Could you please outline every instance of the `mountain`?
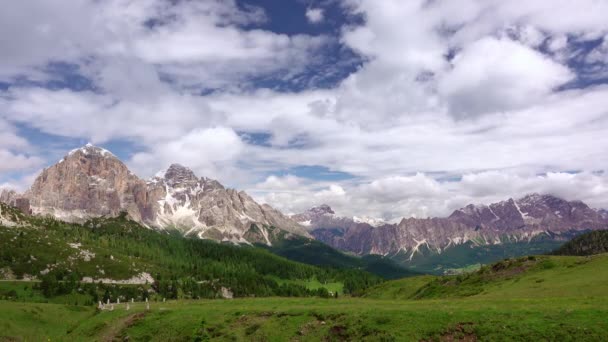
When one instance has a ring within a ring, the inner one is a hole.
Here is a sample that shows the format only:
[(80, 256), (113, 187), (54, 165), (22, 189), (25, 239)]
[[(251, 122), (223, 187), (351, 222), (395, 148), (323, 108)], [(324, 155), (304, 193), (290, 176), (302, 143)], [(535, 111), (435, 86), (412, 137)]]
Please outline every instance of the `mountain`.
[(275, 226), (283, 231), (309, 237), (308, 233), (299, 224), (268, 205), (261, 205), (257, 203), (245, 192), (232, 189), (227, 189), (215, 180), (203, 177), (199, 178), (189, 169), (178, 164), (173, 164), (165, 172), (161, 172), (147, 182), (149, 196), (154, 200), (152, 215), (144, 222), (157, 227), (173, 227), (185, 235), (218, 240), (228, 240), (238, 242), (260, 242), (271, 245)]
[(352, 218), (336, 216), (332, 208), (326, 204), (322, 204), (311, 208), (305, 212), (293, 215), (290, 217), (309, 230), (313, 230), (320, 226), (327, 227), (343, 227), (341, 228), (349, 227), (356, 224), (364, 224), (375, 227), (387, 224), (386, 222), (380, 219), (374, 218), (353, 216)]
[(3, 192), (1, 201), (21, 208), (22, 211), (44, 216), (49, 215), (68, 222), (83, 222), (89, 219), (102, 216), (115, 217), (124, 211), (132, 219), (149, 227), (164, 230), (177, 230), (183, 235), (239, 243), (259, 242), (270, 245), (279, 231), (309, 237), (305, 229), (296, 222), (266, 204), (260, 205), (244, 192), (226, 188), (217, 181), (205, 177), (200, 178), (187, 168), (176, 163), (147, 181), (139, 178), (121, 161), (112, 153), (102, 148), (88, 144), (70, 152), (56, 164), (43, 170), (26, 193), (21, 195), (11, 192)]
[(598, 231), (594, 231), (580, 235), (568, 242), (552, 253), (555, 255), (567, 255), (586, 256), (604, 253), (608, 253), (608, 230), (600, 230)]
[[(404, 218), (397, 224), (386, 224), (375, 227), (366, 223), (356, 222), (352, 219), (336, 216), (329, 206), (316, 207), (304, 213), (291, 216), (305, 225), (315, 238), (339, 249), (361, 255), (376, 254), (394, 257), (406, 265), (413, 266), (420, 262), (426, 263), (424, 271), (437, 271), (439, 266), (444, 272), (449, 259), (462, 258), (462, 266), (475, 263), (535, 252), (546, 252), (555, 248), (557, 241), (562, 242), (587, 231), (608, 228), (608, 217), (601, 211), (592, 209), (580, 201), (568, 201), (549, 195), (531, 194), (517, 200), (512, 199), (488, 205), (469, 205), (453, 212), (449, 217), (420, 219), (414, 218)], [(479, 247), (483, 247), (481, 254), (475, 251)], [(537, 242), (544, 245), (539, 248)], [(518, 250), (514, 255), (512, 249)], [(486, 255), (493, 258), (484, 259)], [(435, 257), (432, 263), (427, 262)]]

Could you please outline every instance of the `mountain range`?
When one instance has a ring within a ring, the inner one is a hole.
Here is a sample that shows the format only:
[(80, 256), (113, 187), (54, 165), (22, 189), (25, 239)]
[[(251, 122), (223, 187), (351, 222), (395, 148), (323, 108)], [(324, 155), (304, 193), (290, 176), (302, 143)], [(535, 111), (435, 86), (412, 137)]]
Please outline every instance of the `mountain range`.
[(175, 230), (186, 236), (241, 243), (261, 243), (270, 245), (279, 227), (282, 232), (309, 237), (307, 231), (293, 220), (266, 204), (260, 205), (244, 192), (226, 188), (216, 180), (198, 177), (189, 169), (176, 163), (147, 180), (140, 179), (121, 161), (112, 153), (102, 148), (88, 144), (80, 148), (71, 151), (57, 163), (43, 170), (29, 190), (22, 194), (4, 190), (0, 196), (0, 200), (35, 215), (49, 215), (67, 222), (83, 222), (89, 219), (102, 216), (114, 217), (125, 211), (131, 219), (148, 227), (163, 230)]
[[(81, 223), (100, 216), (114, 217), (125, 211), (132, 220), (150, 228), (165, 231), (176, 231), (184, 236), (238, 243), (271, 245), (285, 236), (314, 238), (337, 249), (359, 255), (377, 255), (388, 256), (408, 266), (416, 266), (417, 260), (439, 258), (421, 269), (424, 271), (464, 266), (485, 260), (483, 256), (493, 254), (495, 258), (513, 256), (512, 246), (516, 246), (523, 253), (545, 252), (572, 237), (588, 231), (608, 228), (608, 212), (591, 208), (581, 201), (567, 201), (551, 195), (531, 194), (517, 200), (511, 199), (488, 205), (468, 205), (443, 218), (404, 218), (397, 224), (366, 218), (338, 216), (327, 204), (318, 206), (296, 215), (288, 216), (266, 204), (259, 204), (243, 191), (226, 188), (216, 180), (196, 176), (191, 169), (175, 163), (146, 181), (138, 177), (112, 153), (102, 148), (88, 144), (70, 152), (56, 164), (44, 169), (27, 191), (22, 194), (5, 190), (0, 193), (0, 201), (16, 207), (25, 213), (42, 216), (49, 215), (67, 222)], [(464, 254), (468, 254), (460, 264), (451, 262)], [(550, 243), (539, 247), (538, 241)], [(452, 255), (453, 251), (458, 251), (458, 256)], [(475, 248), (485, 248), (482, 252)]]
[(593, 209), (580, 201), (567, 201), (551, 195), (531, 194), (517, 200), (511, 199), (488, 205), (470, 205), (454, 211), (448, 218), (404, 218), (399, 223), (374, 225), (351, 218), (338, 216), (328, 205), (314, 207), (303, 213), (291, 216), (297, 221), (305, 225), (310, 233), (318, 240), (338, 249), (360, 255), (375, 254), (391, 257), (412, 268), (421, 267), (423, 271), (444, 271), (451, 267), (458, 268), (481, 262), (489, 262), (516, 255), (544, 253), (550, 251), (571, 238), (588, 231), (608, 228), (608, 213), (604, 210)]

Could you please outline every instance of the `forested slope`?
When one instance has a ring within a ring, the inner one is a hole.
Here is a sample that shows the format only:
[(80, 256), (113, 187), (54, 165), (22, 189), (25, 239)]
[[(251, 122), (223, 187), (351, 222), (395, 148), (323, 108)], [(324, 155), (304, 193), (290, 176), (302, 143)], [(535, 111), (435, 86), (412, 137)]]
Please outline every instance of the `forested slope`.
[[(89, 221), (82, 225), (65, 223), (54, 219), (33, 217), (14, 212), (21, 222), (20, 226), (0, 226), (0, 277), (7, 279), (41, 279), (46, 286), (56, 284), (75, 284), (84, 280), (110, 282), (115, 281), (143, 285), (147, 282), (151, 284), (156, 292), (167, 298), (183, 298), (216, 297), (227, 291), (234, 296), (329, 296), (326, 288), (311, 289), (304, 284), (313, 278), (320, 283), (335, 282), (343, 283), (343, 293), (357, 294), (366, 287), (380, 282), (381, 278), (360, 270), (313, 266), (288, 260), (263, 249), (250, 246), (237, 246), (196, 239), (188, 239), (168, 232), (164, 233), (148, 229), (129, 219), (124, 215), (116, 218), (100, 218)], [(3, 213), (12, 212), (10, 208), (4, 207)], [(277, 283), (276, 279), (291, 280)]]

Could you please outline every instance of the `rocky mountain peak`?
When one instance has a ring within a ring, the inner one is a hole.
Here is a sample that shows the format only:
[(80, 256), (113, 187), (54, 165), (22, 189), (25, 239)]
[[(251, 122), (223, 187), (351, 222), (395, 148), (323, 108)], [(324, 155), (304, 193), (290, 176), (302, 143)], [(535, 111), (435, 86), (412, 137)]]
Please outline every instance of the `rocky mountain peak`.
[(116, 215), (122, 211), (128, 212), (133, 219), (141, 220), (141, 202), (145, 197), (146, 190), (145, 183), (128, 170), (126, 165), (110, 152), (104, 149), (90, 144), (71, 151), (61, 160), (56, 164), (43, 170), (25, 195), (30, 200), (32, 212), (36, 214), (51, 215), (67, 221), (83, 221), (91, 217), (107, 215), (112, 216)]
[(552, 204), (565, 203), (566, 201), (562, 199), (549, 194), (532, 193), (525, 196), (521, 198), (516, 201), (519, 205), (548, 205)]
[(191, 169), (179, 164), (173, 164), (146, 182), (131, 172), (126, 165), (110, 152), (102, 148), (89, 144), (71, 151), (59, 162), (43, 170), (29, 190), (21, 196), (13, 192), (0, 192), (0, 201), (28, 210), (37, 215), (50, 215), (66, 221), (83, 222), (93, 217), (118, 215), (126, 211), (130, 218), (151, 228), (176, 230), (187, 236), (242, 243), (258, 242), (271, 244), (273, 236), (281, 231), (309, 237), (308, 233), (296, 222), (267, 205), (260, 205), (245, 193), (223, 187), (218, 181), (207, 178), (198, 178)]
[(432, 218), (424, 219), (410, 218), (404, 219), (398, 224), (387, 224), (375, 228), (368, 224), (353, 224), (344, 220), (341, 221), (332, 216), (321, 216), (321, 220), (310, 220), (308, 229), (316, 238), (337, 248), (360, 254), (379, 254), (406, 253), (410, 259), (422, 248), (440, 253), (447, 248), (466, 243), (477, 245), (493, 245), (513, 242), (530, 241), (536, 237), (561, 240), (588, 230), (608, 229), (608, 213), (604, 210), (592, 210), (582, 201), (569, 201), (547, 194), (531, 194), (516, 200), (510, 199), (486, 205), (482, 204), (478, 205), (471, 204), (454, 211), (448, 218)]
[(309, 213), (319, 215), (323, 215), (328, 214), (332, 215), (335, 214), (335, 213), (329, 205), (325, 204), (321, 204), (321, 205), (313, 207), (308, 210)]
[(116, 156), (109, 151), (103, 148), (94, 145), (88, 142), (87, 144), (79, 148), (74, 149), (70, 151), (66, 157), (78, 156), (95, 156), (111, 158), (116, 158)]
[(185, 186), (192, 186), (198, 184), (199, 180), (198, 178), (191, 169), (179, 164), (174, 163), (170, 165), (168, 169), (165, 172), (163, 177), (169, 186), (174, 186), (178, 185)]

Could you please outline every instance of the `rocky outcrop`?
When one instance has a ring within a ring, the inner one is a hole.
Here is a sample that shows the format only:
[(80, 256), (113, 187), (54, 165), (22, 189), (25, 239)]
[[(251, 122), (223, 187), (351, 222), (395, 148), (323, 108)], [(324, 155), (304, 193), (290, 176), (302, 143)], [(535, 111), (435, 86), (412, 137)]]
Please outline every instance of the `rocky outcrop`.
[(260, 205), (244, 192), (226, 188), (216, 181), (208, 178), (199, 178), (189, 169), (178, 164), (173, 164), (166, 171), (158, 173), (155, 177), (148, 181), (149, 194), (150, 198), (156, 199), (153, 210), (153, 217), (145, 222), (157, 227), (170, 227), (181, 231), (184, 235), (238, 242), (246, 242), (244, 237), (253, 223), (261, 232), (261, 241), (248, 241), (272, 244), (267, 227), (276, 227), (288, 232), (306, 236), (309, 236), (299, 224), (267, 205)]
[(470, 205), (455, 211), (448, 218), (433, 218), (423, 219), (411, 218), (403, 219), (397, 224), (386, 224), (375, 227), (365, 223), (358, 223), (351, 219), (335, 216), (330, 209), (320, 213), (317, 207), (305, 213), (294, 215), (299, 220), (304, 220), (314, 237), (337, 248), (359, 254), (380, 254), (385, 255), (403, 252), (411, 258), (422, 248), (440, 253), (446, 248), (466, 243), (481, 245), (500, 244), (508, 242), (528, 241), (539, 235), (545, 235), (553, 239), (563, 239), (589, 230), (608, 229), (608, 218), (603, 210), (593, 210), (581, 201), (568, 201), (549, 195), (532, 194), (517, 200), (511, 199), (489, 205)]
[[(224, 241), (243, 243), (258, 242), (271, 244), (272, 237), (268, 232), (277, 228), (288, 233), (310, 236), (298, 223), (267, 205), (260, 205), (244, 192), (226, 188), (215, 180), (197, 177), (191, 170), (175, 163), (148, 181), (144, 181), (132, 173), (124, 163), (107, 150), (88, 144), (72, 151), (56, 164), (43, 170), (31, 187), (23, 196), (12, 192), (3, 192), (0, 200), (15, 206), (28, 204), (34, 215), (50, 215), (69, 222), (82, 222), (94, 217), (118, 215), (126, 211), (129, 217), (152, 228), (177, 230), (185, 235)], [(257, 237), (252, 242), (245, 239), (245, 235)], [(256, 234), (247, 234), (254, 224)]]
[(115, 216), (124, 210), (135, 220), (143, 222), (149, 212), (146, 208), (149, 204), (146, 183), (129, 171), (125, 164), (108, 151), (89, 144), (81, 148), (73, 150), (56, 164), (43, 170), (25, 195), (29, 199), (33, 214), (42, 215), (50, 215), (66, 221), (77, 222), (100, 216)]
[(0, 193), (0, 203), (4, 203), (17, 208), (22, 212), (26, 214), (31, 214), (30, 202), (28, 198), (12, 190), (3, 189)]

